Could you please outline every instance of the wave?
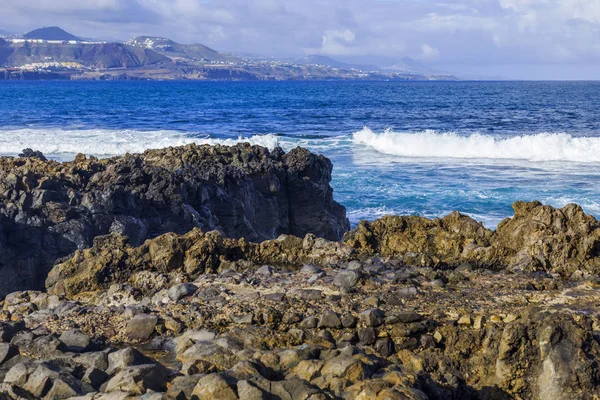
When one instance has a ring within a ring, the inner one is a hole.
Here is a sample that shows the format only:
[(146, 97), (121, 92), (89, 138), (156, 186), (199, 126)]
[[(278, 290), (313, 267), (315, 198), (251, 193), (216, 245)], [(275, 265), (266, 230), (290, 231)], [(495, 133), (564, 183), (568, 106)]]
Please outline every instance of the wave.
[(41, 151), (46, 155), (56, 158), (68, 158), (67, 155), (73, 155), (80, 153), (102, 157), (107, 157), (129, 153), (139, 153), (149, 149), (183, 145), (192, 143), (201, 144), (216, 144), (231, 145), (243, 142), (248, 142), (254, 145), (260, 145), (271, 149), (279, 145), (279, 140), (277, 136), (272, 134), (258, 135), (233, 139), (218, 139), (205, 136), (196, 137), (177, 131), (162, 130), (154, 131), (91, 129), (82, 130), (70, 129), (17, 129), (15, 130), (0, 130), (0, 155), (15, 155), (19, 153), (25, 148), (30, 148)]
[(384, 154), (412, 158), (450, 158), (473, 159), (508, 159), (534, 161), (563, 161), (593, 163), (600, 162), (600, 137), (577, 137), (564, 133), (544, 133), (503, 138), (480, 134), (462, 135), (451, 132), (442, 133), (431, 130), (413, 133), (403, 132), (395, 132), (389, 129), (377, 134), (367, 127), (353, 134), (352, 140), (355, 145), (362, 145)]

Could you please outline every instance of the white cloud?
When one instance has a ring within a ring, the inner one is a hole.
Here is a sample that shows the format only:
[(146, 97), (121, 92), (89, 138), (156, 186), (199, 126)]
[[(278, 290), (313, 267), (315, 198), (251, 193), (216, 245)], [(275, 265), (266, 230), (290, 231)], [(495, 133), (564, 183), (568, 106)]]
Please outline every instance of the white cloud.
[(427, 44), (425, 44), (420, 48), (422, 49), (422, 53), (419, 58), (423, 60), (429, 60), (429, 61), (437, 59), (439, 57), (440, 53), (438, 49), (434, 48)]
[(186, 42), (200, 42), (221, 50), (290, 56), (305, 52), (341, 56), (364, 56), (397, 59), (408, 56), (439, 64), (544, 64), (561, 62), (576, 63), (598, 63), (600, 59), (600, 0), (445, 0), (431, 1), (409, 0), (301, 0), (60, 0), (3, 0), (0, 28), (23, 32), (40, 26), (59, 25), (79, 35), (127, 38), (141, 34), (155, 34)]

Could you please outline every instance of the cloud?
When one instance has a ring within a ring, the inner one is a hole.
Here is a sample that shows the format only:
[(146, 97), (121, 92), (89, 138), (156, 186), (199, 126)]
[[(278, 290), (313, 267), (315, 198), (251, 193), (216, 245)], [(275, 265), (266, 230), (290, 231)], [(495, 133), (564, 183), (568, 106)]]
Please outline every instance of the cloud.
[(0, 28), (16, 31), (26, 31), (40, 26), (59, 25), (78, 35), (88, 37), (117, 37), (125, 39), (141, 34), (166, 36), (182, 42), (200, 42), (224, 51), (252, 52), (265, 55), (297, 56), (307, 52), (342, 57), (364, 57), (398, 59), (407, 56), (439, 65), (454, 64), (489, 65), (547, 64), (558, 63), (591, 64), (600, 62), (600, 0), (481, 0), (431, 1), (409, 0), (302, 0), (60, 0), (4, 0)]

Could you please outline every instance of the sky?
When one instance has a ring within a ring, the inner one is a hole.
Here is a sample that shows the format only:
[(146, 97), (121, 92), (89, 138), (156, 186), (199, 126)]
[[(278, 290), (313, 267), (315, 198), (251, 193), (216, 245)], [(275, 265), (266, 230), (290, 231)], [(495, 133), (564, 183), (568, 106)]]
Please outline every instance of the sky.
[(201, 43), (222, 51), (281, 57), (294, 57), (310, 54), (321, 54), (344, 61), (367, 63), (390, 66), (404, 57), (410, 57), (440, 70), (472, 77), (498, 76), (511, 79), (600, 79), (600, 0), (460, 0), (454, 1), (414, 0), (109, 0), (3, 0), (0, 29), (21, 33), (43, 26), (59, 26), (77, 36), (124, 40), (141, 35), (164, 36), (183, 43)]

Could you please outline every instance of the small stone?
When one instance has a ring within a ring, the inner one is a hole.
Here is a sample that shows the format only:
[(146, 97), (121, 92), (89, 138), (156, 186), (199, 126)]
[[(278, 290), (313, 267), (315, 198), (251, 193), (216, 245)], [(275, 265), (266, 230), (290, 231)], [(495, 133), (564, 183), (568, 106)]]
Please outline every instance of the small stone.
[(443, 338), (442, 334), (438, 331), (435, 331), (433, 337), (437, 343), (441, 343), (443, 339)]
[(397, 318), (398, 322), (406, 323), (417, 322), (422, 320), (422, 316), (419, 314), (415, 312), (409, 311), (405, 311), (407, 312), (400, 312), (393, 315)]
[(7, 361), (19, 353), (19, 352), (17, 347), (7, 343), (0, 343), (0, 365), (4, 364)]
[(435, 287), (442, 288), (446, 286), (446, 285), (442, 279), (435, 279), (430, 282), (430, 286)]
[(52, 383), (50, 390), (46, 394), (44, 398), (54, 400), (71, 399), (81, 394), (80, 388), (77, 387), (77, 383), (73, 382), (67, 382), (62, 379), (55, 379)]
[(285, 293), (268, 293), (270, 294), (265, 294), (263, 297), (268, 300), (275, 302), (279, 302), (283, 301), (285, 297)]
[(207, 400), (211, 399), (218, 400), (238, 400), (238, 397), (230, 384), (220, 375), (216, 373), (212, 373), (201, 378), (198, 382), (193, 391), (193, 398), (196, 398), (200, 400)]
[(518, 319), (518, 316), (514, 314), (508, 314), (503, 320), (504, 323), (510, 323)]
[(420, 344), (423, 349), (426, 349), (435, 347), (437, 342), (435, 338), (433, 336), (426, 334), (427, 335), (422, 335), (420, 339)]
[(460, 325), (467, 326), (471, 326), (472, 324), (472, 320), (470, 316), (468, 315), (464, 315), (460, 317), (457, 322)]
[(237, 382), (237, 393), (240, 399), (255, 400), (261, 400), (268, 399), (270, 396), (261, 389), (254, 384), (247, 380), (241, 380)]
[(176, 334), (180, 334), (184, 329), (185, 327), (183, 323), (182, 323), (177, 319), (170, 317), (166, 317), (165, 320), (165, 327), (167, 330), (172, 332)]
[(321, 273), (324, 271), (318, 267), (314, 265), (310, 264), (306, 264), (301, 268), (300, 273), (308, 275), (312, 275)]
[(338, 272), (336, 276), (334, 277), (333, 284), (339, 288), (348, 289), (354, 288), (358, 283), (362, 275), (358, 271), (348, 270), (344, 270), (339, 272)]
[(338, 329), (342, 327), (342, 323), (336, 313), (330, 310), (324, 313), (319, 320), (318, 324), (318, 328), (329, 328)]
[(358, 334), (360, 343), (364, 345), (371, 345), (376, 342), (377, 336), (375, 330), (371, 327), (367, 328), (362, 328), (358, 330)]
[(139, 314), (133, 318), (128, 321), (126, 326), (125, 333), (129, 339), (134, 340), (145, 341), (151, 336), (154, 331), (158, 321), (158, 317), (156, 315), (146, 314)]
[(379, 309), (373, 308), (360, 313), (360, 319), (366, 326), (371, 327), (376, 327), (384, 323), (385, 318), (385, 314)]
[(370, 296), (372, 297), (366, 298), (364, 302), (366, 306), (374, 307), (375, 308), (379, 306), (380, 302), (379, 298), (374, 296)]
[(300, 298), (304, 300), (319, 300), (321, 299), (323, 295), (321, 290), (313, 289), (297, 289), (292, 292), (292, 293)]
[(72, 329), (64, 332), (62, 334), (58, 339), (65, 344), (67, 351), (79, 353), (84, 352), (87, 350), (90, 344), (90, 337), (87, 335), (76, 329)]
[(375, 351), (381, 355), (383, 357), (388, 357), (394, 354), (395, 348), (394, 342), (388, 337), (386, 338), (382, 338), (376, 341), (375, 346), (374, 344)]
[(110, 375), (113, 375), (130, 366), (137, 365), (147, 364), (152, 362), (152, 360), (144, 355), (139, 351), (135, 349), (131, 348), (125, 348), (108, 354), (108, 366), (106, 373)]
[(341, 320), (343, 327), (348, 328), (352, 328), (356, 327), (357, 322), (357, 318), (353, 315), (350, 313), (344, 313), (341, 318)]
[(273, 267), (268, 265), (264, 265), (262, 266), (256, 270), (256, 273), (261, 275), (268, 276), (272, 276), (275, 271)]
[(312, 284), (316, 282), (320, 279), (327, 275), (323, 272), (321, 272), (316, 274), (315, 274), (310, 277), (307, 279), (307, 283)]
[(22, 362), (15, 365), (9, 369), (4, 378), (4, 383), (11, 384), (16, 386), (21, 387), (26, 383), (29, 375), (29, 369), (27, 363)]
[(413, 350), (417, 349), (419, 347), (419, 343), (417, 339), (413, 337), (412, 338), (408, 338), (406, 341), (399, 345), (399, 349)]
[(363, 266), (361, 262), (356, 260), (353, 260), (348, 263), (346, 267), (347, 270), (356, 271), (362, 270), (363, 268)]
[(319, 320), (314, 316), (310, 316), (306, 318), (300, 323), (300, 327), (306, 329), (313, 329), (317, 327)]
[(273, 308), (268, 308), (263, 311), (262, 315), (263, 321), (266, 324), (271, 324), (278, 323), (282, 321), (282, 315), (280, 311)]
[(285, 324), (294, 324), (299, 322), (302, 321), (302, 316), (298, 313), (292, 312), (288, 312), (284, 314), (282, 321)]
[(81, 380), (86, 383), (90, 384), (94, 389), (99, 390), (101, 385), (108, 380), (109, 377), (110, 376), (103, 371), (99, 369), (91, 367), (87, 369), (83, 376)]
[(485, 325), (485, 317), (481, 315), (477, 315), (474, 320), (473, 327), (475, 329), (482, 329)]
[(144, 394), (149, 389), (156, 391), (160, 391), (164, 389), (168, 376), (165, 368), (156, 364), (143, 364), (145, 365), (130, 366), (118, 373), (107, 382), (105, 392), (123, 391), (129, 393), (140, 395)]
[(246, 313), (248, 314), (234, 315), (230, 315), (230, 318), (233, 323), (238, 324), (247, 325), (251, 325), (253, 322), (253, 318), (254, 318), (252, 313)]
[(496, 315), (493, 315), (490, 317), (490, 321), (494, 323), (498, 323), (502, 322), (502, 318), (500, 316)]
[(168, 297), (173, 301), (177, 301), (185, 297), (193, 295), (198, 289), (198, 287), (191, 283), (183, 283), (174, 286), (169, 289), (168, 293)]

